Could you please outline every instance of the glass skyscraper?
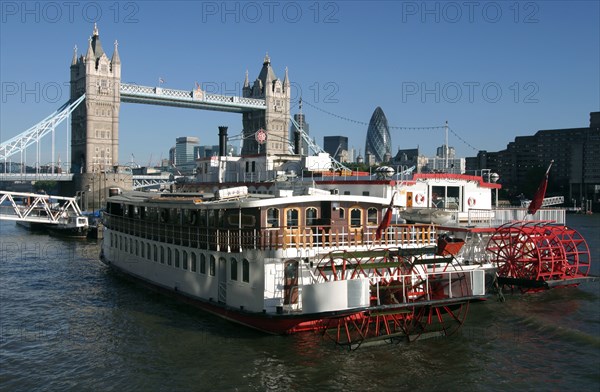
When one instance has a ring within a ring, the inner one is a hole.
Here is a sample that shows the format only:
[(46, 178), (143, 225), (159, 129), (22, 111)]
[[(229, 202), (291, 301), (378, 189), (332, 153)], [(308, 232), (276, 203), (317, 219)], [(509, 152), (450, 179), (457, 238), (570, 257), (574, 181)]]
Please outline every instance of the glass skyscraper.
[(194, 155), (194, 147), (199, 144), (199, 139), (196, 137), (176, 137), (175, 156), (175, 165), (181, 165), (190, 162), (194, 161), (196, 157)]
[(344, 136), (325, 136), (324, 138), (323, 149), (333, 157), (340, 162), (340, 157), (343, 151), (348, 152), (348, 137)]
[(388, 122), (383, 111), (380, 107), (377, 107), (372, 116), (369, 123), (367, 132), (365, 148), (365, 156), (371, 154), (374, 156), (377, 163), (385, 162), (386, 155), (391, 157), (391, 138), (389, 130)]

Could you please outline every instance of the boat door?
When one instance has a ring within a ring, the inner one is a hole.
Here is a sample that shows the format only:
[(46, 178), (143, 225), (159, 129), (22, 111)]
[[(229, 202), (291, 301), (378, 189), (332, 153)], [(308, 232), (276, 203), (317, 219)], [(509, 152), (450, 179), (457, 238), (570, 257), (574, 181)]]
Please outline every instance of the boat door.
[(285, 221), (284, 240), (284, 244), (297, 244), (299, 241), (299, 232), (300, 234), (299, 225), (299, 208), (289, 208), (285, 210)]
[(218, 265), (218, 302), (225, 304), (227, 296), (227, 263), (225, 258), (220, 258)]
[(407, 192), (406, 195), (406, 206), (407, 208), (411, 208), (413, 205), (413, 193), (411, 192)]
[(298, 261), (290, 260), (285, 263), (284, 270), (284, 305), (295, 304), (298, 302)]

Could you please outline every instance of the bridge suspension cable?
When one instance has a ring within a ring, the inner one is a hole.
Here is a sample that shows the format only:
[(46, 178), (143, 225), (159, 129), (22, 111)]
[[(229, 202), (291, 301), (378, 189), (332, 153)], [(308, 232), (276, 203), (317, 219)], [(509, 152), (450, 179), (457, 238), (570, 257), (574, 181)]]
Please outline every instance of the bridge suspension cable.
[[(369, 126), (367, 122), (356, 120), (343, 116), (327, 111), (309, 103), (305, 101), (301, 102), (317, 110), (329, 115), (340, 119), (345, 121), (367, 126)], [(410, 130), (425, 130), (440, 129), (444, 129), (445, 125), (438, 126), (418, 127), (413, 127), (391, 126), (387, 127), (391, 129)]]
[[(69, 101), (63, 105), (53, 113), (41, 121), (24, 132), (0, 144), (0, 159), (6, 164), (7, 159), (14, 154), (21, 153), (34, 143), (39, 143), (40, 139), (50, 133), (54, 134), (55, 128), (68, 118), (73, 111), (81, 104), (85, 98), (85, 93), (73, 102)], [(54, 139), (52, 142), (52, 162), (54, 162)], [(39, 156), (39, 147), (38, 154)]]
[[(368, 126), (367, 122), (356, 120), (343, 116), (330, 112), (309, 103), (310, 102), (302, 101), (304, 103), (318, 111), (345, 121), (350, 122), (357, 124)], [(388, 129), (407, 130), (427, 130), (444, 129), (446, 125), (436, 126), (418, 127), (414, 127), (396, 126), (390, 125)], [(454, 130), (452, 128), (448, 128), (451, 133), (461, 142), (475, 151), (479, 151), (480, 150), (469, 143), (463, 138)]]

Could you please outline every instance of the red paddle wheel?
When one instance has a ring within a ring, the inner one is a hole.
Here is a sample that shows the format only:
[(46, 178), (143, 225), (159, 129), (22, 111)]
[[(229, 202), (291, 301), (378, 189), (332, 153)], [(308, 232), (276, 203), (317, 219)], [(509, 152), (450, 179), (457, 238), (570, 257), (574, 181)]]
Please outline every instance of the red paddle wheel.
[(554, 226), (553, 231), (563, 247), (565, 254), (564, 272), (563, 279), (570, 279), (588, 276), (590, 268), (590, 253), (587, 243), (583, 237), (575, 230), (566, 226)]
[(491, 259), (498, 267), (498, 275), (501, 281), (511, 286), (520, 286), (522, 291), (538, 291), (547, 287), (547, 282), (559, 282), (587, 276), (590, 265), (589, 249), (586, 242), (577, 231), (562, 225), (553, 225), (546, 222), (513, 222), (499, 227), (489, 240), (487, 250), (491, 255)]
[(400, 339), (413, 340), (432, 333), (436, 335), (450, 335), (464, 323), (469, 303), (463, 298), (469, 294), (468, 280), (464, 272), (457, 268), (452, 257), (425, 256), (400, 250), (376, 249), (367, 251), (351, 252), (332, 252), (323, 257), (316, 267), (317, 281), (324, 282), (346, 279), (366, 278), (370, 280), (371, 308), (349, 315), (327, 319), (323, 323), (323, 334), (341, 345), (356, 348), (366, 341), (381, 341), (392, 342)]

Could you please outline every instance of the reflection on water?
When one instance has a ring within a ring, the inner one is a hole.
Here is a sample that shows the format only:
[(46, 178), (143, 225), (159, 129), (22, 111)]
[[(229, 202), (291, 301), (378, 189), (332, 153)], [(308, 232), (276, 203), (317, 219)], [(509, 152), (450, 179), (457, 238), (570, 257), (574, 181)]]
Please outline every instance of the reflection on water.
[[(504, 304), (493, 300), (471, 306), (466, 325), (453, 337), (362, 348), (352, 352), (338, 348), (312, 332), (290, 336), (268, 336), (222, 320), (123, 280), (98, 261), (99, 244), (89, 242), (67, 241), (42, 235), (34, 235), (4, 221), (0, 226), (0, 390), (11, 390), (259, 390), (291, 391), (300, 390), (436, 390), (561, 389), (599, 390), (600, 383), (600, 284), (594, 283), (523, 296), (510, 294)], [(592, 273), (598, 275), (600, 268), (600, 216), (569, 216), (567, 221), (587, 239), (592, 253)]]

